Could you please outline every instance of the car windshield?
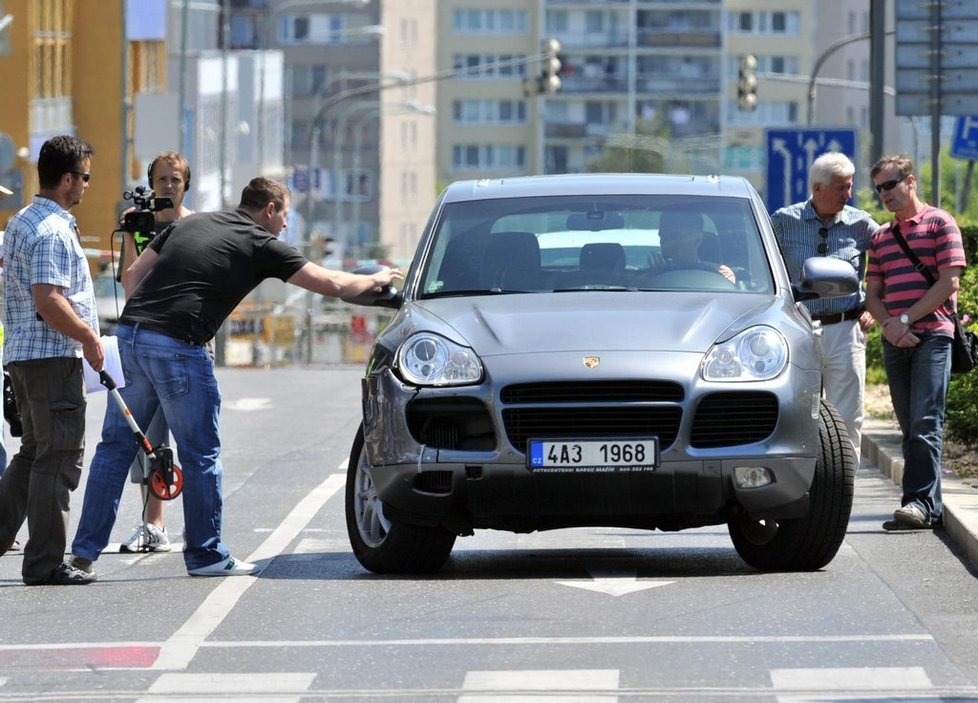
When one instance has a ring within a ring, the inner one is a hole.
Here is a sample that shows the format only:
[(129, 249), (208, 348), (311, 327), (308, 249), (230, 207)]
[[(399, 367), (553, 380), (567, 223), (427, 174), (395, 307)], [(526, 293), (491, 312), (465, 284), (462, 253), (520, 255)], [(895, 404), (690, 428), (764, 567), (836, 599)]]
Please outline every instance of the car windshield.
[(770, 292), (773, 288), (772, 276), (750, 202), (742, 198), (635, 195), (602, 195), (510, 198), (448, 203), (440, 214), (424, 263), (420, 294), (421, 298), (525, 292), (560, 292), (582, 290), (701, 290), (739, 292)]

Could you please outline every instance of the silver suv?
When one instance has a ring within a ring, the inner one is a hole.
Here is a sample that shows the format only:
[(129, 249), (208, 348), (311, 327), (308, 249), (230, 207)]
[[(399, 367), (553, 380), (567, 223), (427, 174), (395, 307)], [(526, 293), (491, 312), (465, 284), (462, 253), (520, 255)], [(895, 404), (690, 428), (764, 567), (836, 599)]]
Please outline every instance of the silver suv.
[(729, 177), (589, 174), (456, 182), (439, 197), (401, 290), (366, 295), (350, 302), (395, 308), (393, 319), (374, 344), (363, 381), (363, 421), (351, 449), (346, 496), (347, 529), (355, 556), (366, 569), (380, 573), (432, 573), (447, 561), (456, 539), (485, 528), (522, 532), (580, 526), (612, 526), (670, 531), (726, 523), (739, 556), (760, 570), (814, 570), (829, 564), (843, 540), (850, 513), (857, 460), (840, 417), (821, 397), (821, 371), (815, 336), (819, 331), (799, 301), (815, 296), (849, 295), (859, 287), (851, 267), (829, 258), (809, 259), (800, 288), (790, 284), (762, 200), (746, 180)]

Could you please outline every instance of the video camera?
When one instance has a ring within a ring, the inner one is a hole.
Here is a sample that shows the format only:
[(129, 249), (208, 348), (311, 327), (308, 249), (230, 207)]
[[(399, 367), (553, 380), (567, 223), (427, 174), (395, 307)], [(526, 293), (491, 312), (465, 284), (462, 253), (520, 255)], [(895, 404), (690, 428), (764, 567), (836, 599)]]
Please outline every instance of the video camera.
[(138, 186), (132, 191), (125, 191), (122, 198), (132, 201), (136, 209), (125, 214), (123, 222), (123, 231), (148, 236), (155, 230), (155, 218), (153, 213), (174, 207), (173, 199), (164, 197), (156, 197), (153, 191), (143, 186)]

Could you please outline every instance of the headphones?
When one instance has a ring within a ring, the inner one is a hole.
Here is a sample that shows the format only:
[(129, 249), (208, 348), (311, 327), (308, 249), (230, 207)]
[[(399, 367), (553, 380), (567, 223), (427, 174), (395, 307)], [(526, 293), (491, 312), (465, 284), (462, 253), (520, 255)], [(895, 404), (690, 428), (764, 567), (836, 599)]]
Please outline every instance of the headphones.
[[(152, 187), (152, 171), (156, 163), (162, 160), (165, 161), (169, 160), (162, 157), (159, 157), (153, 161), (148, 168), (147, 173), (147, 181), (151, 189)], [(191, 180), (191, 171), (189, 163), (186, 163), (185, 171), (186, 171), (185, 175), (184, 192), (189, 191)]]

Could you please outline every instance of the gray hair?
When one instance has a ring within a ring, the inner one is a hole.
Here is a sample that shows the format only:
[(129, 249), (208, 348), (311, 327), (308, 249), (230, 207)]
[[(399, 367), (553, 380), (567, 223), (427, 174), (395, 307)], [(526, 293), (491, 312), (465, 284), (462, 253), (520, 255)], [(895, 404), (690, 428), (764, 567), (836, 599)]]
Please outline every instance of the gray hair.
[(828, 185), (834, 176), (849, 178), (855, 174), (855, 167), (852, 161), (844, 154), (840, 152), (829, 152), (820, 156), (812, 163), (809, 173), (809, 184), (813, 189), (815, 184)]

